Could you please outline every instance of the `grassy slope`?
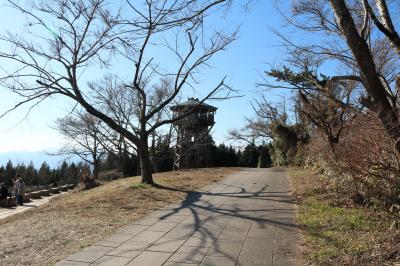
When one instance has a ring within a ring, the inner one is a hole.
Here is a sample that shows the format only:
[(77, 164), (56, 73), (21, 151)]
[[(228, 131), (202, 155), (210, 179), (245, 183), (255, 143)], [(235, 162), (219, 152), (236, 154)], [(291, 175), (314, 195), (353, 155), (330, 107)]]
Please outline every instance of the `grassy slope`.
[[(0, 221), (0, 265), (49, 265), (90, 244), (111, 234), (121, 227), (130, 223), (158, 208), (185, 198), (187, 193), (179, 191), (174, 191), (139, 185), (139, 177), (134, 177), (115, 181), (88, 191), (77, 193), (69, 193), (53, 199), (50, 203), (24, 213), (18, 214)], [(172, 172), (154, 175), (156, 182), (164, 186), (192, 190), (220, 180), (235, 169), (226, 169), (219, 168), (197, 171)]]
[(292, 181), (294, 193), (299, 200), (300, 205), (299, 210), (299, 221), (305, 232), (306, 259), (311, 263), (317, 265), (395, 265), (400, 262), (400, 232), (390, 231), (390, 220), (383, 213), (371, 211), (361, 207), (345, 206), (338, 204), (337, 194), (326, 188), (330, 187), (321, 179), (316, 176), (299, 169), (294, 169), (289, 172)]

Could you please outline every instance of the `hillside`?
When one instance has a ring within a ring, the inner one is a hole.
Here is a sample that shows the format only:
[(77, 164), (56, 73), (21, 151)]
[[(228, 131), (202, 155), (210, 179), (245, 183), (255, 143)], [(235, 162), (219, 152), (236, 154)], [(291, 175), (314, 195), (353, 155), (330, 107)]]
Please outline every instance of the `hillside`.
[(94, 189), (78, 193), (69, 193), (53, 199), (47, 204), (23, 213), (15, 215), (0, 221), (0, 261), (6, 265), (19, 265), (23, 264), (36, 265), (49, 265), (75, 252), (81, 248), (89, 245), (115, 232), (120, 228), (161, 207), (176, 201), (184, 199), (189, 192), (221, 179), (228, 174), (234, 172), (236, 169), (222, 168), (193, 171), (169, 172), (155, 175), (155, 181), (162, 186), (158, 188), (140, 185), (138, 177), (127, 178), (108, 183)]

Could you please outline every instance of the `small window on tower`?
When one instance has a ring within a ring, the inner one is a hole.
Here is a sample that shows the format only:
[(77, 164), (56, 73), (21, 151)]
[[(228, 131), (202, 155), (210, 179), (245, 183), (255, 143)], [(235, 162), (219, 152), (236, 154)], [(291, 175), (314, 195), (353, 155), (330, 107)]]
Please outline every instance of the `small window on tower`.
[(193, 142), (195, 141), (195, 137), (193, 135), (191, 138), (192, 143)]

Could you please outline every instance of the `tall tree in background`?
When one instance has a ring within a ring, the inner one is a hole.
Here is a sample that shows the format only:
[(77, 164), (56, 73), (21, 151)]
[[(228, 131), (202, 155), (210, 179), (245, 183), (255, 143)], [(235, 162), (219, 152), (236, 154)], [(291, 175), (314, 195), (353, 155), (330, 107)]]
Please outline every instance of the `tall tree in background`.
[(239, 165), (239, 159), (237, 154), (235, 150), (232, 146), (229, 146), (229, 147), (224, 144), (220, 144), (219, 146), (213, 145), (212, 145), (211, 149), (212, 165), (215, 167), (234, 167)]
[(58, 171), (59, 177), (60, 179), (60, 183), (65, 184), (66, 184), (67, 180), (67, 175), (69, 166), (67, 162), (65, 161), (63, 161), (63, 162), (59, 168)]
[[(372, 37), (368, 30), (368, 18), (373, 14), (369, 5), (367, 0), (364, 1), (364, 23), (361, 28), (356, 25), (355, 20), (349, 8), (349, 4), (342, 0), (331, 0), (330, 2), (336, 17), (336, 21), (346, 41), (348, 46), (352, 52), (359, 69), (360, 79), (369, 97), (365, 102), (368, 108), (376, 112), (390, 136), (396, 141), (396, 146), (399, 153), (400, 151), (400, 113), (398, 107), (399, 96), (397, 91), (392, 88), (393, 81), (386, 76), (380, 71), (376, 56), (377, 51), (374, 51), (374, 47), (370, 45), (369, 39)], [(385, 0), (376, 0), (377, 7), (380, 7), (382, 17), (389, 35), (394, 38), (389, 38), (395, 49), (400, 47), (396, 47), (396, 41), (400, 40), (399, 36), (394, 29)]]
[(363, 4), (365, 9), (365, 16), (371, 18), (373, 22), (380, 31), (388, 38), (392, 45), (400, 56), (400, 37), (395, 27), (394, 22), (390, 13), (389, 6), (386, 0), (375, 0), (375, 6), (378, 11), (379, 17), (376, 14), (374, 10), (370, 4), (368, 0), (363, 0)]
[(6, 165), (5, 168), (4, 174), (3, 175), (3, 179), (5, 183), (7, 186), (11, 186), (13, 184), (13, 180), (16, 174), (16, 172), (13, 166), (13, 164), (11, 160), (9, 160)]
[(284, 106), (276, 105), (270, 103), (265, 95), (262, 95), (259, 99), (255, 99), (252, 104), (253, 110), (256, 116), (251, 118), (246, 118), (247, 123), (243, 128), (239, 129), (233, 129), (229, 132), (231, 139), (244, 141), (249, 144), (253, 144), (256, 139), (260, 139), (263, 141), (268, 141), (276, 139), (275, 129), (279, 126), (286, 126), (287, 122), (287, 114)]
[[(282, 39), (284, 45), (290, 53), (288, 60), (298, 61), (300, 57), (324, 66), (329, 64), (336, 66), (337, 72), (335, 76), (331, 76), (326, 82), (353, 82), (363, 89), (363, 95), (359, 98), (363, 105), (375, 113), (385, 127), (386, 131), (394, 141), (397, 151), (400, 152), (400, 114), (398, 104), (399, 99), (398, 76), (399, 71), (398, 36), (394, 26), (399, 24), (399, 19), (394, 20), (390, 15), (389, 9), (396, 7), (394, 2), (388, 5), (386, 0), (364, 1), (352, 0), (332, 0), (328, 1), (320, 0), (292, 1), (290, 15), (283, 15), (286, 22), (295, 29), (303, 32), (307, 32), (316, 38), (306, 38), (304, 42), (292, 40), (287, 36), (277, 33)], [(318, 73), (312, 73), (308, 82), (318, 85)], [(297, 73), (305, 73), (307, 69), (299, 67)], [(379, 20), (375, 14), (377, 9), (381, 18)]]
[[(258, 160), (245, 159), (249, 157), (248, 153), (256, 149), (258, 154), (262, 151), (264, 151), (261, 165), (268, 165), (268, 161), (267, 154), (272, 157), (274, 164), (279, 166), (284, 165), (289, 165), (293, 163), (300, 148), (309, 141), (309, 125), (303, 121), (292, 121), (295, 119), (289, 119), (286, 109), (285, 104), (274, 104), (270, 103), (267, 97), (264, 95), (252, 103), (255, 116), (247, 119), (248, 124), (241, 129), (234, 129), (230, 131), (230, 138), (236, 140), (244, 140), (249, 144), (243, 152), (241, 158), (242, 162), (241, 165), (248, 165), (252, 167), (257, 166)], [(263, 143), (259, 148), (255, 146), (254, 140)], [(270, 143), (269, 148), (263, 147), (265, 143)], [(247, 160), (247, 162), (242, 161)]]
[(309, 122), (319, 130), (326, 141), (333, 151), (338, 143), (344, 130), (346, 125), (363, 110), (355, 96), (360, 89), (355, 82), (347, 80), (333, 80), (329, 77), (322, 74), (318, 74), (318, 63), (315, 62), (311, 63), (303, 58), (295, 60), (291, 57), (291, 62), (292, 66), (302, 72), (295, 72), (286, 66), (281, 69), (273, 69), (266, 72), (266, 76), (275, 78), (274, 84), (266, 83), (261, 85), (272, 90), (278, 88), (288, 89), (296, 92), (294, 99), (298, 122), (303, 123)]
[(258, 164), (260, 153), (257, 147), (254, 143), (250, 143), (252, 144), (247, 145), (243, 151), (243, 152), (240, 159), (239, 165), (242, 166), (255, 168)]
[(75, 184), (79, 182), (79, 170), (74, 162), (72, 162), (69, 166), (68, 171), (67, 169), (66, 179), (66, 183), (71, 184)]
[[(109, 2), (104, 0), (40, 0), (20, 1), (8, 0), (10, 5), (27, 16), (30, 27), (23, 35), (8, 33), (2, 35), (0, 41), (10, 49), (0, 52), (1, 65), (16, 65), (15, 69), (8, 70), (1, 79), (2, 84), (23, 98), (11, 111), (24, 104), (36, 105), (53, 95), (72, 100), (92, 115), (98, 117), (113, 130), (117, 132), (136, 146), (140, 158), (142, 179), (144, 183), (153, 183), (152, 170), (148, 147), (149, 135), (162, 126), (173, 122), (183, 117), (172, 118), (165, 116), (170, 106), (183, 90), (196, 88), (198, 83), (196, 76), (202, 67), (207, 66), (213, 56), (226, 48), (236, 38), (236, 32), (225, 34), (221, 29), (215, 29), (207, 20), (209, 14), (228, 4), (228, 0), (185, 0), (169, 1), (165, 0)], [(114, 74), (105, 74), (103, 80), (87, 82), (91, 80), (86, 74), (89, 67), (95, 65), (107, 68), (123, 58), (130, 63), (133, 75), (125, 77)], [(201, 103), (210, 98), (227, 98), (231, 91), (223, 79), (205, 94)], [(164, 47), (163, 56), (167, 62), (155, 57), (154, 47)]]
[(40, 168), (39, 167), (38, 176), (39, 184), (41, 185), (45, 185), (50, 183), (52, 177), (52, 173), (49, 166), (46, 162), (43, 162)]
[(37, 179), (37, 175), (38, 175), (37, 171), (34, 166), (32, 160), (29, 165), (26, 168), (24, 173), (23, 174), (24, 179), (27, 185), (31, 185), (35, 179), (36, 181)]
[(261, 168), (268, 168), (272, 166), (272, 160), (269, 148), (267, 145), (263, 145), (259, 146), (259, 151), (260, 155), (259, 156), (258, 167)]
[(57, 154), (58, 155), (77, 156), (84, 161), (90, 164), (93, 168), (93, 174), (95, 178), (98, 178), (100, 163), (106, 153), (106, 151), (101, 143), (103, 143), (100, 125), (102, 121), (96, 117), (84, 112), (75, 112), (74, 116), (68, 116), (62, 119), (57, 119), (57, 129), (59, 133), (65, 137), (68, 142), (65, 144)]

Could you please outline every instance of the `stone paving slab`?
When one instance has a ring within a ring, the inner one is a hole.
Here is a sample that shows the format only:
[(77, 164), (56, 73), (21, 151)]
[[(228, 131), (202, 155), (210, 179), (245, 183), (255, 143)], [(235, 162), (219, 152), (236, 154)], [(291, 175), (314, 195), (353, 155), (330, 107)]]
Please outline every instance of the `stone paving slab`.
[(133, 243), (137, 242), (142, 243), (150, 243), (150, 244), (155, 242), (162, 237), (165, 233), (166, 232), (159, 232), (147, 231), (143, 231), (126, 242), (127, 243)]
[(147, 251), (143, 251), (139, 256), (134, 259), (128, 264), (126, 265), (131, 266), (159, 266), (164, 264), (167, 260), (173, 253), (155, 252)]
[(151, 245), (147, 250), (151, 251), (168, 252), (174, 252), (181, 247), (186, 240), (180, 240), (161, 238), (161, 239)]
[(198, 191), (189, 193), (184, 201), (168, 205), (137, 221), (133, 224), (121, 229), (114, 235), (104, 239), (56, 264), (61, 266), (78, 265), (115, 265), (166, 266), (220, 265), (224, 266), (235, 265), (251, 266), (288, 265), (302, 265), (302, 261), (296, 250), (299, 236), (296, 220), (297, 206), (289, 196), (289, 182), (285, 171), (273, 169), (242, 169), (236, 173), (228, 176), (223, 180), (205, 187)]
[(65, 261), (61, 261), (55, 264), (57, 266), (85, 266), (90, 265), (90, 263), (86, 263), (74, 261), (70, 261), (64, 260)]
[(163, 266), (193, 266), (198, 264), (184, 263), (175, 262), (168, 261), (164, 263)]
[(169, 259), (170, 262), (180, 263), (184, 263), (197, 264), (201, 263), (205, 256), (205, 254), (199, 253), (197, 253), (197, 252), (193, 254), (189, 253), (176, 253), (172, 255)]
[(171, 230), (172, 229), (177, 226), (177, 223), (171, 223), (161, 222), (161, 221), (154, 224), (146, 229), (147, 231), (160, 232), (167, 232)]
[(99, 259), (103, 256), (110, 252), (113, 248), (112, 247), (96, 246), (91, 246), (82, 250), (82, 251), (72, 255), (67, 258), (67, 260), (81, 262), (92, 263)]
[(124, 257), (128, 257), (133, 258), (140, 254), (143, 251), (147, 249), (150, 245), (151, 244), (145, 243), (126, 243), (110, 251), (107, 255)]
[(274, 239), (275, 237), (275, 225), (271, 223), (253, 223), (247, 235), (248, 239), (250, 237), (261, 237), (265, 238)]
[(162, 237), (169, 239), (186, 239), (190, 237), (196, 230), (193, 228), (179, 228), (177, 227), (172, 229)]
[(141, 225), (135, 224), (126, 227), (118, 231), (117, 234), (121, 234), (132, 235), (132, 236), (136, 235), (141, 232), (148, 228), (148, 226)]
[(102, 257), (92, 264), (90, 265), (103, 266), (123, 266), (129, 263), (129, 262), (133, 259), (124, 257), (112, 256), (107, 255)]
[(200, 264), (202, 266), (216, 266), (220, 265), (227, 266), (233, 266), (236, 264), (236, 260), (235, 258), (227, 257), (229, 256), (224, 257), (206, 256)]
[[(241, 255), (238, 260), (236, 264), (238, 266), (247, 266), (251, 265), (264, 266), (270, 266), (274, 265), (272, 260), (273, 259), (268, 256), (263, 256), (245, 255)], [(281, 264), (274, 264), (277, 265), (281, 266)]]
[(216, 241), (207, 254), (208, 256), (227, 257), (234, 258), (238, 258), (241, 251), (243, 245), (243, 241), (233, 242), (226, 242), (219, 240), (217, 241)]

